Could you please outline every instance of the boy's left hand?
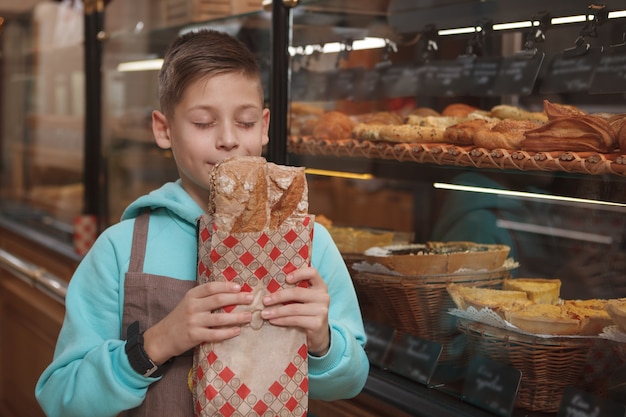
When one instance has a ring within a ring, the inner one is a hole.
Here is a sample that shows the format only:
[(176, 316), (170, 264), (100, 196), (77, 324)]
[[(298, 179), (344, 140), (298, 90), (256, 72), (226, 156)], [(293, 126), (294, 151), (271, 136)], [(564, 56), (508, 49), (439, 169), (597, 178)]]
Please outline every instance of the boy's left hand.
[(330, 333), (328, 321), (328, 315), (330, 298), (326, 284), (315, 268), (311, 267), (305, 267), (292, 272), (286, 278), (288, 284), (296, 284), (302, 281), (308, 281), (308, 288), (295, 286), (278, 291), (265, 297), (262, 301), (266, 307), (262, 313), (262, 317), (274, 325), (281, 326), (289, 326), (302, 328), (306, 333), (309, 353), (315, 356), (322, 356), (328, 351), (330, 344)]

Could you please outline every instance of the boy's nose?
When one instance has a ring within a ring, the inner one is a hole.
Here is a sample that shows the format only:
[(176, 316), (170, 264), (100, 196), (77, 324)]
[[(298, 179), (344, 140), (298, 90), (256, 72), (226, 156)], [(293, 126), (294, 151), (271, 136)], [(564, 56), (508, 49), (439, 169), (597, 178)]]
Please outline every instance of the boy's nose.
[(218, 134), (217, 144), (220, 148), (229, 150), (234, 148), (238, 146), (238, 141), (237, 136), (234, 130), (234, 127), (227, 124), (222, 124), (222, 128), (220, 130)]

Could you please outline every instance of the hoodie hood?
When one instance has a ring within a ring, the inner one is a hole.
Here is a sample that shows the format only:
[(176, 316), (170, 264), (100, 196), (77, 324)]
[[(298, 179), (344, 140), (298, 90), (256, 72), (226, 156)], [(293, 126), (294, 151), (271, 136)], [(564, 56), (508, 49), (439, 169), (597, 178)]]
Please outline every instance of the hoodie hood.
[(164, 208), (186, 221), (195, 224), (197, 218), (204, 213), (203, 209), (195, 202), (183, 188), (180, 179), (175, 182), (170, 182), (155, 190), (146, 195), (140, 197), (128, 206), (122, 215), (121, 219), (123, 220), (135, 218), (146, 208), (153, 210)]

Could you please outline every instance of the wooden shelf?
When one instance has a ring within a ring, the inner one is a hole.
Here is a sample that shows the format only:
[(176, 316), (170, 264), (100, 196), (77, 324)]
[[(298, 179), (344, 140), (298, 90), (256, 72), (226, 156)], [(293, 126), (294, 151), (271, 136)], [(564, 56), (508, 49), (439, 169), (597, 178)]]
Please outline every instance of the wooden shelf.
[(290, 137), (288, 144), (288, 151), (295, 154), (318, 156), (355, 157), (453, 166), (530, 171), (543, 171), (575, 173), (591, 175), (602, 175), (607, 174), (626, 176), (626, 155), (618, 153), (606, 154), (594, 152), (531, 152), (516, 150), (497, 149), (493, 150), (471, 146), (459, 146), (442, 143), (395, 143), (366, 141), (355, 139), (331, 140), (319, 140), (308, 137)]

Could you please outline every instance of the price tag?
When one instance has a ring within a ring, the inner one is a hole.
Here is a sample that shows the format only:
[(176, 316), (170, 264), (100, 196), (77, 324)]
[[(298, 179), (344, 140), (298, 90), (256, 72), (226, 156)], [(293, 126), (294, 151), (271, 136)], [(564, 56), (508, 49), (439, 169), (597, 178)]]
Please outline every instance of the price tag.
[(367, 343), (365, 349), (366, 353), (371, 364), (384, 368), (387, 356), (395, 331), (392, 327), (381, 324), (368, 321), (364, 321), (364, 326), (367, 336)]
[(545, 56), (545, 53), (521, 53), (512, 56), (504, 57), (501, 62), (500, 69), (493, 86), (493, 95), (529, 95), (532, 91)]
[(380, 75), (381, 87), (381, 93), (385, 98), (408, 97), (414, 96), (417, 91), (417, 72), (414, 67), (406, 66), (394, 66), (381, 71)]
[(590, 48), (585, 54), (571, 56), (565, 52), (555, 56), (551, 62), (541, 86), (541, 93), (547, 93), (582, 92), (587, 92), (590, 88), (591, 80), (594, 72), (600, 60), (602, 48)]
[(514, 368), (502, 365), (483, 357), (477, 356), (471, 359), (464, 383), (462, 394), (462, 399), (480, 408), (491, 412), (499, 416), (506, 417), (511, 416), (514, 406), (516, 397), (521, 379), (521, 372)]
[(428, 384), (434, 372), (442, 350), (441, 343), (426, 340), (406, 334), (404, 334), (397, 343), (392, 346), (388, 368), (392, 371), (422, 384)]
[(601, 417), (605, 416), (618, 417), (622, 417), (626, 416), (626, 406), (607, 399), (597, 397), (589, 393), (571, 387), (567, 387), (564, 392), (557, 416), (558, 417)]
[(486, 58), (477, 58), (474, 62), (470, 80), (469, 94), (476, 96), (493, 96), (493, 86), (499, 74), (502, 58), (498, 57), (488, 57)]
[(418, 82), (417, 95), (436, 96), (441, 96), (448, 97), (467, 94), (473, 64), (473, 59), (468, 59), (460, 58), (456, 60), (442, 61), (434, 61), (418, 68)]
[(591, 84), (589, 92), (593, 94), (606, 93), (613, 93), (626, 92), (626, 51), (623, 52), (603, 54), (592, 77)]

